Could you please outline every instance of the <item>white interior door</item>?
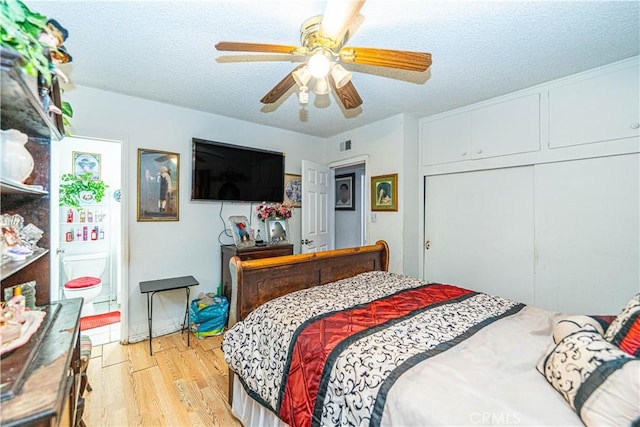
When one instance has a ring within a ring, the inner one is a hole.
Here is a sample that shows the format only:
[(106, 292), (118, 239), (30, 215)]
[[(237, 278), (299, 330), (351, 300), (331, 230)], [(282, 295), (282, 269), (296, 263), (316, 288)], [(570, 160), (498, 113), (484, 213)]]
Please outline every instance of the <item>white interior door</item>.
[(502, 296), (526, 303), (533, 303), (534, 294), (533, 283), (533, 241), (534, 237), (533, 222), (533, 166), (432, 176), (426, 178), (425, 211), (425, 237), (430, 246), (424, 252), (424, 276), (426, 280), (457, 285), (474, 290)]
[(303, 198), (301, 211), (302, 215), (301, 252), (306, 253), (324, 251), (334, 249), (334, 215), (333, 202), (335, 198), (334, 191), (334, 171), (328, 167), (306, 160), (302, 160), (302, 184)]

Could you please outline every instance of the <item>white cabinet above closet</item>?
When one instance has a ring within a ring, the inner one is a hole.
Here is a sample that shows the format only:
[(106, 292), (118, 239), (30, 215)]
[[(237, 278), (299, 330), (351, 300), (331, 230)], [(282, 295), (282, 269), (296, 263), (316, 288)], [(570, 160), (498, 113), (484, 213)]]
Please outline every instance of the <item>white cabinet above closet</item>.
[(484, 106), (423, 122), (421, 131), (422, 153), (422, 165), (425, 166), (459, 161), (508, 155), (540, 150), (540, 93), (533, 94), (505, 100)]
[(625, 68), (551, 88), (549, 92), (549, 148), (563, 147), (640, 136), (640, 115), (638, 98), (640, 91), (638, 67), (634, 64)]

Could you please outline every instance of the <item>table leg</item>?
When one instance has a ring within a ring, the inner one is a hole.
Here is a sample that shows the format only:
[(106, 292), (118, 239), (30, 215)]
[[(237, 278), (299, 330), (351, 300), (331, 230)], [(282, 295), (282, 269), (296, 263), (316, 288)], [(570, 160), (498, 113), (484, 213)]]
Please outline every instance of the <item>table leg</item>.
[(153, 293), (147, 293), (147, 307), (148, 321), (149, 333), (149, 337), (150, 355), (153, 355), (152, 346), (152, 297)]
[(186, 286), (186, 295), (187, 299), (185, 315), (183, 322), (182, 329), (182, 331), (187, 330), (187, 341), (189, 347), (190, 345), (190, 338), (189, 321), (188, 316), (189, 310), (190, 288)]

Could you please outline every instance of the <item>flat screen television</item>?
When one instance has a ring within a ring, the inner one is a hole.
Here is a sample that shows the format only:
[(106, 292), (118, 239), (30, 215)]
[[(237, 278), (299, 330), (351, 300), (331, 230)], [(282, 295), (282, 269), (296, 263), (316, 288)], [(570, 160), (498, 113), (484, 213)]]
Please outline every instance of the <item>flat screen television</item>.
[(284, 193), (284, 181), (285, 159), (284, 153), (264, 150), (193, 138), (192, 143), (192, 187), (191, 200), (262, 202), (282, 202)]

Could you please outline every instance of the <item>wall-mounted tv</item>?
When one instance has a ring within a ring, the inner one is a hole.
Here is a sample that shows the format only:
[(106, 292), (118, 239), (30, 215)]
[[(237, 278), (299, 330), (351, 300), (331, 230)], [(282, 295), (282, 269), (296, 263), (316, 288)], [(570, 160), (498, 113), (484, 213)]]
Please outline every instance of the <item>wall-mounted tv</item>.
[(284, 193), (284, 181), (285, 159), (284, 153), (264, 150), (193, 138), (192, 143), (192, 185), (191, 200), (200, 200), (233, 201), (256, 202), (282, 202)]

